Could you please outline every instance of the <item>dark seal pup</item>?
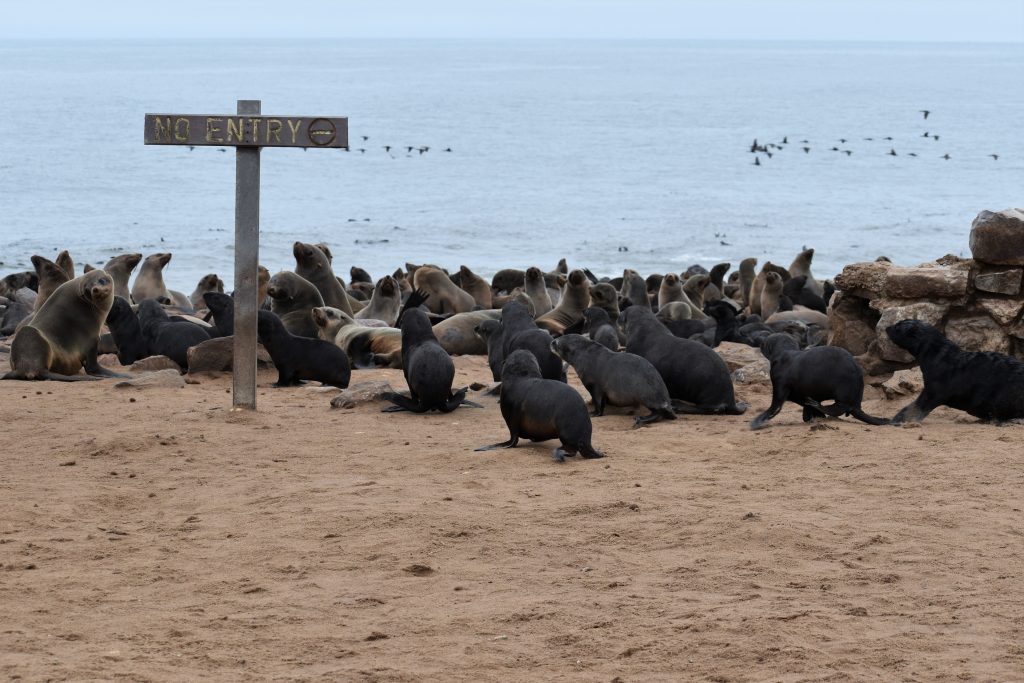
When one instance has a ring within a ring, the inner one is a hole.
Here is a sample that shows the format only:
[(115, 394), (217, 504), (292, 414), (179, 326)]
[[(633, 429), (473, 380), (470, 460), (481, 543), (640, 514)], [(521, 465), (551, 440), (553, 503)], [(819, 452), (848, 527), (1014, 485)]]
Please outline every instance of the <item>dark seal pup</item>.
[(898, 412), (891, 422), (895, 424), (906, 422), (920, 422), (934, 409), (943, 405), (958, 409), (983, 420), (1000, 422), (1024, 418), (1024, 363), (1012, 357), (994, 352), (971, 352), (963, 351), (933, 326), (914, 320), (904, 320), (887, 328), (886, 332), (893, 342), (913, 355), (920, 365), (924, 379), (924, 389), (916, 400)]
[(736, 403), (732, 381), (726, 364), (715, 351), (701, 343), (676, 337), (659, 321), (649, 307), (633, 305), (620, 315), (620, 324), (624, 325), (627, 338), (626, 351), (647, 359), (658, 371), (668, 388), (670, 397), (685, 403), (673, 405), (678, 412), (706, 414), (742, 414), (748, 406)]
[(613, 352), (597, 342), (589, 340), (578, 334), (568, 334), (553, 340), (551, 348), (564, 360), (572, 365), (584, 386), (591, 395), (594, 406), (594, 416), (602, 416), (606, 405), (621, 407), (643, 406), (651, 411), (649, 415), (635, 417), (635, 426), (639, 427), (663, 419), (676, 420), (667, 388), (659, 373), (648, 360), (633, 354)]
[(123, 365), (127, 366), (150, 356), (149, 343), (144, 335), (137, 315), (126, 299), (120, 296), (115, 296), (113, 304), (106, 318), (106, 323), (116, 347), (118, 360)]
[[(79, 381), (95, 379), (99, 377), (124, 377), (100, 366), (96, 358), (100, 330), (112, 305), (114, 281), (102, 270), (95, 270), (60, 285), (37, 311), (30, 322), (21, 328), (11, 344), (10, 364), (12, 369), (1, 379)], [(77, 374), (83, 366), (88, 376)]]
[(425, 312), (417, 307), (404, 311), (401, 318), (403, 371), (410, 393), (410, 398), (390, 391), (381, 396), (395, 405), (383, 409), (383, 413), (404, 410), (420, 413), (436, 410), (447, 413), (464, 403), (467, 389), (463, 388), (453, 393), (451, 388), (455, 373), (454, 362), (434, 336), (429, 318)]
[(521, 437), (535, 442), (558, 438), (562, 447), (554, 448), (553, 455), (556, 461), (563, 462), (566, 455), (580, 454), (585, 458), (599, 458), (604, 456), (591, 445), (592, 423), (583, 398), (572, 388), (562, 382), (542, 378), (536, 359), (528, 350), (515, 350), (505, 360), (502, 371), (501, 412), (511, 435), (507, 441), (474, 449), (482, 451), (516, 447)]
[[(809, 421), (816, 417), (850, 415), (863, 422), (873, 425), (887, 424), (888, 420), (871, 416), (861, 410), (864, 383), (861, 371), (850, 352), (839, 347), (814, 347), (801, 351), (798, 343), (790, 334), (776, 333), (766, 337), (761, 346), (761, 353), (771, 362), (772, 400), (770, 407), (751, 422), (751, 429), (757, 429), (778, 414), (787, 400), (803, 406), (803, 421)], [(822, 406), (820, 401), (835, 400), (832, 405)]]
[(280, 318), (270, 311), (260, 310), (258, 314), (258, 335), (260, 343), (265, 347), (279, 373), (279, 379), (273, 386), (280, 387), (298, 385), (304, 380), (312, 380), (344, 389), (348, 387), (351, 372), (348, 357), (343, 350), (331, 343), (323, 340), (296, 336), (288, 332)]
[(161, 305), (155, 299), (144, 299), (138, 306), (138, 318), (143, 336), (148, 342), (150, 354), (168, 356), (182, 368), (188, 368), (187, 349), (211, 339), (205, 328), (188, 321), (171, 319)]

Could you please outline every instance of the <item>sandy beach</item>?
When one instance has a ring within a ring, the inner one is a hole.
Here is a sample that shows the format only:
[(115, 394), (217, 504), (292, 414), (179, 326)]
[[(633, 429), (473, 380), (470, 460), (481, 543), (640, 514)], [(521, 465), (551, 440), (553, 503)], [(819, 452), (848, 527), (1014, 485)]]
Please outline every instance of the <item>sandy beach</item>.
[[(274, 371), (261, 371), (258, 413), (230, 413), (229, 374), (177, 389), (119, 389), (113, 380), (73, 384), (1, 382), (5, 443), (0, 495), (0, 675), (10, 680), (555, 681), (1007, 681), (1024, 679), (1024, 481), (1019, 450), (1024, 428), (984, 426), (955, 411), (940, 408), (918, 428), (869, 427), (849, 419), (806, 425), (790, 406), (763, 431), (750, 432), (748, 420), (770, 402), (766, 385), (738, 385), (738, 395), (753, 406), (746, 416), (688, 417), (638, 430), (624, 411), (596, 419), (594, 442), (607, 458), (553, 463), (550, 442), (483, 454), (472, 448), (507, 438), (495, 399), (471, 392), (486, 407), (439, 415), (381, 414), (378, 402), (332, 410), (333, 391), (270, 388)], [(489, 379), (485, 358), (457, 357), (457, 385)], [(400, 370), (354, 372), (353, 382), (383, 378), (404, 391)], [(872, 397), (865, 410), (889, 416), (909, 400)]]

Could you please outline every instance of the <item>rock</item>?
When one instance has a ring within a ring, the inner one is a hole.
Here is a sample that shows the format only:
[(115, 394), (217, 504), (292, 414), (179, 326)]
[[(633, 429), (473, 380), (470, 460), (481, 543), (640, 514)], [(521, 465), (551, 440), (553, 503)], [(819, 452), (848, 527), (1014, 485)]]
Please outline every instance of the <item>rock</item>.
[(991, 351), (1005, 354), (1009, 353), (1011, 344), (1008, 336), (992, 318), (986, 315), (976, 315), (967, 317), (951, 318), (947, 323), (944, 331), (947, 337), (965, 351)]
[(1024, 299), (983, 298), (979, 297), (976, 301), (977, 305), (990, 315), (994, 320), (1002, 325), (1009, 325), (1017, 319), (1024, 307)]
[(937, 327), (941, 327), (941, 321), (950, 309), (950, 305), (921, 302), (896, 301), (885, 299), (878, 299), (870, 302), (871, 307), (880, 311), (881, 315), (875, 329), (877, 345), (877, 354), (880, 359), (902, 363), (908, 363), (913, 362), (913, 356), (894, 344), (885, 332), (886, 328), (902, 320), (909, 319), (919, 320)]
[(970, 281), (970, 267), (963, 265), (946, 267), (935, 264), (927, 264), (910, 268), (890, 268), (884, 283), (884, 295), (890, 298), (909, 299), (958, 298), (966, 296)]
[(159, 356), (151, 356), (137, 361), (131, 365), (129, 369), (133, 372), (153, 372), (168, 369), (172, 369), (181, 372), (180, 366), (170, 358), (161, 355)]
[(997, 212), (981, 211), (973, 222), (969, 240), (969, 245), (974, 258), (982, 262), (1001, 265), (1024, 265), (1024, 209), (1012, 208)]
[(732, 374), (733, 382), (739, 384), (770, 384), (770, 362), (764, 357), (749, 364), (735, 370)]
[(1020, 269), (1013, 269), (1009, 270), (1001, 270), (990, 272), (982, 272), (975, 277), (974, 284), (977, 289), (986, 292), (1010, 295), (1017, 295), (1021, 292), (1022, 276), (1024, 272)]
[(765, 360), (759, 349), (745, 344), (729, 342), (723, 342), (715, 349), (719, 355), (725, 362), (730, 372), (731, 372), (761, 360)]
[(351, 385), (331, 400), (331, 408), (352, 408), (361, 403), (380, 401), (383, 393), (395, 391), (388, 382), (383, 380), (368, 380)]
[[(231, 371), (233, 361), (233, 336), (225, 336), (211, 339), (189, 348), (187, 357), (189, 366), (188, 373)], [(258, 343), (257, 348), (257, 367), (272, 367), (273, 363), (265, 349)]]
[(865, 353), (876, 335), (875, 330), (880, 314), (869, 306), (867, 300), (844, 292), (838, 292), (834, 295), (828, 311), (829, 334), (827, 344), (844, 348), (855, 356)]
[(905, 396), (916, 395), (921, 392), (924, 386), (923, 375), (919, 367), (908, 369), (896, 371), (889, 379), (881, 383), (881, 388), (885, 395), (885, 398), (889, 400)]
[(892, 268), (892, 264), (884, 261), (877, 261), (873, 262), (864, 262), (847, 265), (835, 279), (835, 285), (838, 290), (856, 296), (867, 299), (872, 299), (882, 295), (888, 271)]
[(166, 369), (157, 371), (145, 373), (136, 378), (119, 382), (114, 385), (115, 388), (150, 388), (154, 387), (169, 388), (183, 388), (186, 382), (178, 370), (169, 369)]

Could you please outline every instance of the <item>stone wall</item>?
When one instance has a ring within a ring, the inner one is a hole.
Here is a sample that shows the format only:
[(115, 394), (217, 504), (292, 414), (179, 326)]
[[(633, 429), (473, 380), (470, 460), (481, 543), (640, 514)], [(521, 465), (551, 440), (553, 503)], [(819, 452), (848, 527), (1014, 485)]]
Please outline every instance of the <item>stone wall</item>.
[(1024, 209), (1009, 209), (999, 212), (982, 211), (972, 224), (970, 239), (971, 259), (948, 256), (914, 267), (898, 267), (884, 260), (847, 265), (835, 281), (837, 289), (829, 308), (830, 344), (844, 347), (854, 354), (867, 374), (877, 375), (908, 367), (913, 363), (912, 357), (889, 340), (884, 328), (904, 319), (918, 319), (934, 325), (965, 350), (1011, 353), (1024, 359), (1024, 325), (1021, 314), (1024, 309)]

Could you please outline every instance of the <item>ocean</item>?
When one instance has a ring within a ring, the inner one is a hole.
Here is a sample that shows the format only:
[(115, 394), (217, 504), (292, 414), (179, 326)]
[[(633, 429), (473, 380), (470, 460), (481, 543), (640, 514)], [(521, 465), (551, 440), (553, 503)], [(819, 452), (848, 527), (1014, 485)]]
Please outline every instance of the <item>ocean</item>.
[[(290, 245), (297, 240), (328, 243), (343, 278), (354, 263), (378, 278), (409, 261), (468, 267), (487, 277), (500, 267), (553, 267), (560, 257), (602, 275), (619, 275), (624, 267), (659, 273), (751, 257), (787, 265), (804, 246), (816, 248), (814, 271), (820, 277), (832, 276), (848, 263), (885, 256), (912, 265), (950, 253), (967, 255), (970, 224), (977, 212), (1024, 205), (1024, 45), (647, 41), (314, 41), (66, 42), (0, 41), (0, 274), (30, 268), (29, 256), (69, 249), (77, 262), (99, 265), (121, 251), (174, 253), (164, 275), (170, 287), (189, 292), (201, 276), (212, 271), (232, 283), (234, 150), (143, 146), (144, 113), (233, 114), (238, 99), (261, 99), (264, 114), (349, 116), (351, 150), (264, 149), (262, 153), (261, 262), (273, 271), (294, 268)], [(755, 139), (772, 154), (749, 152)]]

